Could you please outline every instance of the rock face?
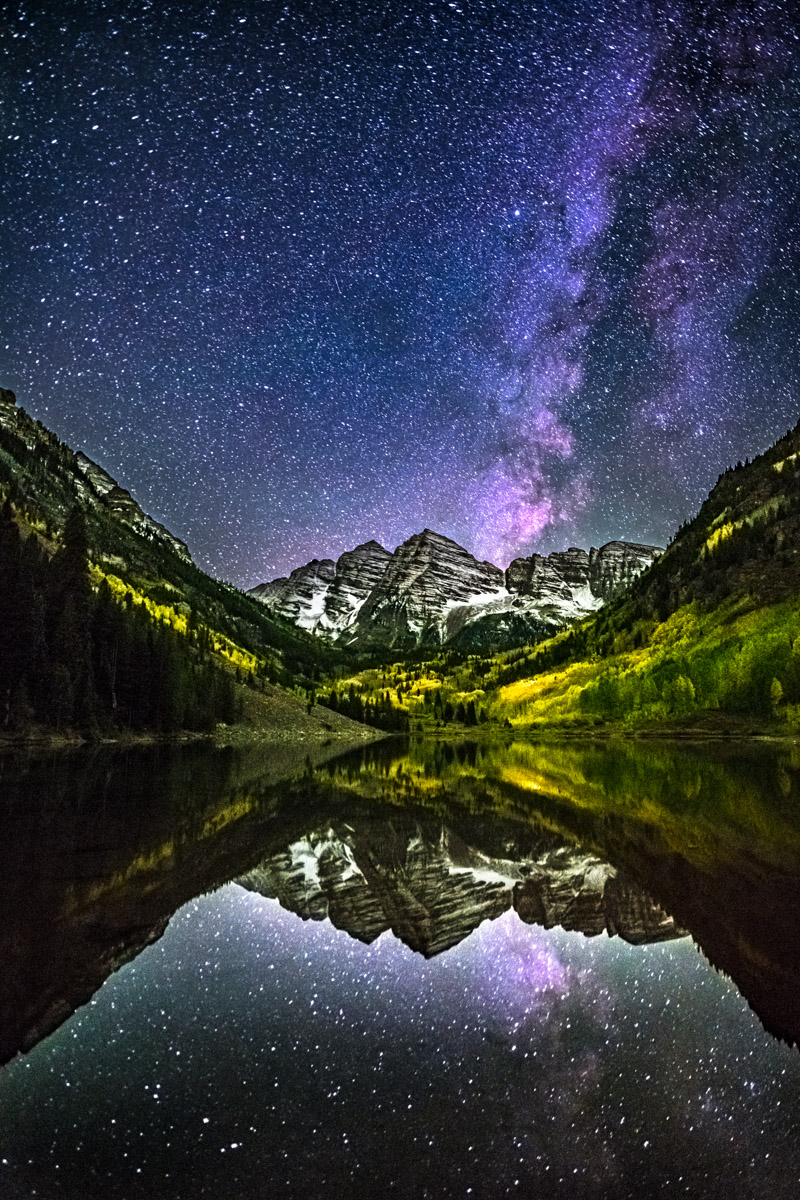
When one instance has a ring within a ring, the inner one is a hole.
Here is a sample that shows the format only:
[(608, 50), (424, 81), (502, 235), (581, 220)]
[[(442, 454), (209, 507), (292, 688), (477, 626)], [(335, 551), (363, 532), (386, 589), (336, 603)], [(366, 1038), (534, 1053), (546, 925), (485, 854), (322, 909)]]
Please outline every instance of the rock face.
[(529, 857), (498, 858), (465, 841), (445, 825), (435, 830), (418, 826), (403, 833), (388, 821), (382, 827), (372, 824), (320, 829), (264, 861), (236, 882), (274, 900), (304, 919), (325, 920), (366, 944), (388, 930), (411, 948), (429, 959), (459, 943), (485, 920), (492, 920), (513, 907), (522, 921), (551, 928), (557, 925), (592, 936), (606, 931), (636, 945), (684, 936), (681, 928), (640, 889), (607, 864), (573, 847), (541, 848)]
[(554, 615), (574, 607), (591, 611), (611, 598), (651, 564), (660, 553), (660, 548), (613, 540), (599, 549), (593, 548), (588, 552), (575, 547), (545, 557), (537, 554), (514, 560), (506, 571), (507, 590), (551, 607)]
[(331, 559), (315, 560), (292, 571), (288, 577), (282, 577), (254, 588), (250, 594), (265, 604), (272, 612), (285, 618), (302, 628), (314, 630), (323, 614), (326, 595), (335, 578), (335, 563)]
[(606, 601), (625, 587), (648, 567), (662, 552), (662, 548), (619, 541), (611, 541), (596, 551), (593, 547), (590, 553), (590, 584), (593, 594)]
[(357, 617), (363, 605), (379, 582), (392, 555), (376, 541), (371, 540), (340, 556), (336, 564), (336, 575), (327, 597), (323, 625), (323, 629), (335, 632), (348, 628)]
[(140, 534), (152, 540), (165, 542), (181, 557), (187, 561), (191, 561), (188, 547), (165, 527), (144, 512), (128, 491), (120, 487), (106, 471), (79, 450), (75, 457), (78, 468), (91, 485), (93, 489), (113, 515), (133, 528)]
[(249, 592), (273, 611), (304, 628), (360, 648), (410, 648), (447, 643), (473, 648), (513, 645), (544, 635), (593, 611), (627, 585), (661, 553), (660, 548), (617, 541), (586, 551), (575, 547), (548, 555), (515, 559), (505, 571), (487, 562), (480, 562), (453, 540), (428, 529), (410, 538), (391, 553), (372, 540), (337, 560), (316, 560), (292, 572), (290, 576), (257, 586)]
[(250, 594), (267, 605), (271, 611), (301, 627), (336, 639), (354, 624), (363, 605), (380, 581), (392, 555), (376, 541), (371, 540), (345, 553), (335, 562), (329, 559), (316, 560), (291, 572), (289, 577), (280, 578), (252, 589)]
[(505, 594), (504, 572), (488, 562), (479, 562), (462, 547), (444, 536), (427, 529), (402, 543), (391, 557), (381, 578), (360, 610), (349, 641), (364, 646), (373, 644), (406, 647), (445, 641), (448, 617), (464, 605), (471, 610), (501, 598)]

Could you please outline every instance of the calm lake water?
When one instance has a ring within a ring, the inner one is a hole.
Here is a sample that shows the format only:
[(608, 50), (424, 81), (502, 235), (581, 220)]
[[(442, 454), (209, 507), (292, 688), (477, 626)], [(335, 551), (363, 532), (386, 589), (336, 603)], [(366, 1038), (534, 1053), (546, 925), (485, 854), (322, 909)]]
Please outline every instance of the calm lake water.
[(331, 761), (207, 749), (0, 759), (0, 906), (0, 1057), (0, 1197), (90, 1200), (301, 1197), (772, 1197), (800, 1196), (800, 804), (800, 753), (785, 748), (576, 743), (552, 745), (383, 744)]

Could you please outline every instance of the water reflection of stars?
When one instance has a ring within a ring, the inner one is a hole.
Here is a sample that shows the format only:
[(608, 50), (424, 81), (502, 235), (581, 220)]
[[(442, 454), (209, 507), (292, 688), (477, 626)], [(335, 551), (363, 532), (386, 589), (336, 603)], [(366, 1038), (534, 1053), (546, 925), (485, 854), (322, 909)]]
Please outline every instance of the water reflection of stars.
[(135, 1199), (196, 1200), (231, 1194), (257, 1200), (269, 1189), (291, 1198), (401, 1195), (493, 1199), (508, 1195), (630, 1196), (673, 1192), (728, 1200), (740, 1181), (778, 1200), (796, 1195), (795, 1117), (800, 1108), (800, 1062), (796, 1053), (767, 1039), (734, 988), (712, 972), (688, 940), (644, 947), (521, 924), (513, 911), (480, 927), (455, 949), (427, 962), (387, 933), (365, 946), (325, 922), (305, 922), (257, 895), (231, 887), (189, 904), (175, 916), (162, 939), (110, 979), (90, 1005), (0, 1078), (2, 1195), (18, 1200), (38, 1192), (102, 1200), (111, 1192)]

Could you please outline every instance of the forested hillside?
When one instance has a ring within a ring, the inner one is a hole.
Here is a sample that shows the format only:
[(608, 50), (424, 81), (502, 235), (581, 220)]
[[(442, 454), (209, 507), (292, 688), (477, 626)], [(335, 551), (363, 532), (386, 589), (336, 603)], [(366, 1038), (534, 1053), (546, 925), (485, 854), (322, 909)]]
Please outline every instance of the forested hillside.
[(35, 723), (57, 730), (107, 731), (113, 728), (150, 729), (168, 733), (182, 728), (208, 732), (219, 722), (232, 723), (238, 714), (233, 674), (212, 658), (206, 631), (189, 629), (183, 638), (167, 624), (153, 620), (146, 607), (129, 599), (117, 600), (107, 581), (102, 579), (96, 593), (91, 586), (85, 518), (78, 508), (67, 519), (61, 548), (51, 558), (33, 535), (23, 538), (7, 501), (0, 512), (0, 627), (4, 641), (0, 664), (0, 729), (21, 730)]
[(664, 555), (620, 597), (591, 619), (534, 648), (497, 673), (492, 710), (516, 723), (582, 723), (619, 722), (638, 727), (666, 722), (718, 725), (723, 718), (733, 727), (800, 728), (800, 425), (751, 463), (739, 464), (722, 475), (695, 518), (680, 529)]
[(151, 521), (121, 487), (101, 494), (81, 467), (79, 456), (13, 402), (13, 394), (0, 391), (0, 496), (9, 500), (21, 524), (36, 534), (52, 552), (68, 514), (77, 503), (85, 510), (90, 557), (96, 586), (103, 577), (118, 597), (129, 593), (137, 603), (145, 603), (152, 615), (174, 624), (185, 606), (207, 627), (219, 653), (229, 658), (233, 666), (262, 670), (268, 677), (289, 683), (296, 678), (313, 679), (317, 672), (337, 661), (336, 655), (304, 632), (274, 618), (242, 592), (205, 574), (179, 549), (183, 544)]
[(238, 712), (236, 681), (259, 689), (271, 682), (307, 693), (322, 672), (332, 669), (342, 654), (274, 617), (236, 588), (209, 577), (193, 563), (184, 544), (143, 512), (133, 498), (91, 461), (75, 453), (17, 406), (11, 392), (0, 392), (0, 621), (0, 731), (23, 730), (32, 724), (55, 730), (147, 729), (162, 732), (211, 729), (218, 721), (233, 722)]

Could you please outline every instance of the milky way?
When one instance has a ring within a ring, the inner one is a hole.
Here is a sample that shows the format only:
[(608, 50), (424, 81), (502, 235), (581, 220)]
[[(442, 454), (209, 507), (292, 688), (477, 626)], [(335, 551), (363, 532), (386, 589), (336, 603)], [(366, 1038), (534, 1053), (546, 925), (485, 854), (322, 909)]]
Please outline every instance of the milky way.
[(427, 525), (503, 565), (515, 555), (620, 537), (664, 543), (728, 463), (759, 451), (800, 417), (798, 176), (800, 43), (794, 5), (775, 1), (713, 6), (685, 3), (469, 3), (465, 0), (193, 6), (98, 3), (4, 8), (0, 44), (3, 63), (0, 382), (64, 439), (99, 460), (190, 545), (200, 564), (244, 586), (374, 536), (390, 547)]

